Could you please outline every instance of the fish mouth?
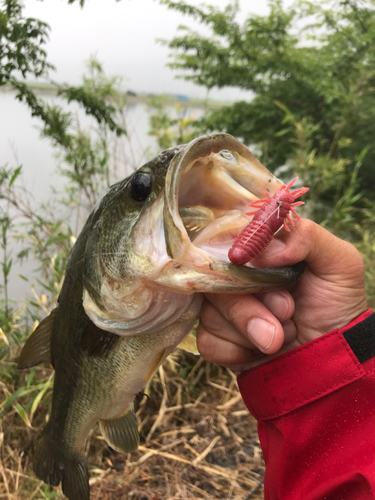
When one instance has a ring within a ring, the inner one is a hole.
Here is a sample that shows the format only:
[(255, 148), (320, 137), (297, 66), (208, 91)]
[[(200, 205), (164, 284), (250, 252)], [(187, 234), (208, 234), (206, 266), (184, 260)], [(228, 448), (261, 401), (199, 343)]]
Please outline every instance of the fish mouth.
[(212, 265), (225, 262), (233, 266), (229, 261), (228, 252), (238, 234), (251, 219), (246, 213), (251, 202), (264, 197), (265, 192), (273, 195), (282, 183), (261, 164), (243, 144), (228, 134), (217, 134), (210, 136), (201, 137), (193, 141), (172, 160), (166, 179), (164, 218), (166, 222), (166, 237), (168, 253), (174, 260), (193, 263), (198, 266)]
[(98, 327), (122, 335), (136, 335), (157, 331), (169, 325), (182, 318), (182, 323), (191, 314), (197, 318), (202, 297), (194, 293), (229, 293), (240, 294), (255, 293), (287, 287), (298, 280), (304, 269), (304, 263), (277, 268), (257, 268), (251, 265), (237, 266), (229, 261), (228, 252), (238, 234), (250, 219), (245, 215), (251, 202), (264, 197), (264, 192), (274, 194), (282, 183), (263, 166), (243, 144), (228, 134), (217, 134), (199, 138), (169, 153), (174, 154), (167, 167), (164, 186), (142, 211), (130, 234), (131, 250), (121, 279), (107, 275), (100, 286), (100, 308), (90, 297), (87, 292), (84, 296), (84, 306), (87, 314)]

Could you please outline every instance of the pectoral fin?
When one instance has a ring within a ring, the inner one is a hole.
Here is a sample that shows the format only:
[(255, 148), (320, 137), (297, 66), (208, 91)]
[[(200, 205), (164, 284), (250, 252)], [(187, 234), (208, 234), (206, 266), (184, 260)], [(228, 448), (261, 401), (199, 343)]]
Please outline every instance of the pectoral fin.
[(115, 450), (122, 453), (130, 453), (138, 448), (140, 440), (136, 416), (132, 407), (128, 406), (122, 415), (115, 419), (111, 420), (103, 420), (99, 421), (99, 426), (103, 436), (107, 443)]
[(49, 316), (43, 319), (35, 330), (27, 340), (21, 352), (18, 362), (18, 368), (21, 369), (31, 367), (43, 362), (52, 363), (51, 358), (51, 336), (57, 308), (52, 310)]
[(177, 347), (193, 354), (198, 355), (200, 354), (198, 350), (196, 340), (196, 336), (195, 334), (192, 330), (183, 340)]
[(93, 322), (89, 321), (82, 333), (81, 340), (81, 346), (82, 350), (87, 352), (89, 356), (107, 356), (120, 337), (110, 332), (105, 331), (96, 326)]

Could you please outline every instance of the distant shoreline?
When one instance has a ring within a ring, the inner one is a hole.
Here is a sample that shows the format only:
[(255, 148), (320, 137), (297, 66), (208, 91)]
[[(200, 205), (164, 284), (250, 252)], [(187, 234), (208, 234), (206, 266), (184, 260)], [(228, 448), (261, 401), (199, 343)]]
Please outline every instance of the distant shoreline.
[[(157, 97), (164, 97), (167, 106), (174, 106), (178, 104), (184, 107), (188, 107), (212, 109), (218, 109), (232, 103), (222, 101), (208, 100), (196, 98), (190, 98), (183, 96), (185, 98), (180, 98), (176, 95), (155, 94), (151, 93), (137, 93), (128, 91), (124, 91), (124, 95), (126, 95), (127, 101), (130, 104), (134, 103), (150, 104), (151, 99)], [(56, 95), (58, 87), (52, 84), (35, 82), (26, 82), (27, 87), (35, 91), (35, 93), (42, 95)], [(11, 85), (7, 84), (0, 87), (0, 92), (10, 92), (15, 91)]]

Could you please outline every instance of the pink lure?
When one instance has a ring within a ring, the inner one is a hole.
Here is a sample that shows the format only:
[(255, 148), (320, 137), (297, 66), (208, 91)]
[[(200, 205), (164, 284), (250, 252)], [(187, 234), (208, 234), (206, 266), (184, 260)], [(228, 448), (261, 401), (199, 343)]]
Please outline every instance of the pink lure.
[(254, 201), (249, 206), (258, 209), (245, 215), (254, 215), (252, 220), (238, 235), (228, 253), (228, 256), (231, 262), (236, 265), (243, 265), (250, 261), (263, 251), (272, 240), (276, 231), (283, 225), (287, 231), (290, 231), (286, 221), (289, 221), (294, 227), (294, 223), (289, 214), (290, 210), (295, 215), (298, 221), (300, 218), (294, 208), (305, 203), (302, 201), (295, 202), (295, 199), (307, 192), (309, 188), (303, 187), (294, 191), (289, 191), (290, 188), (298, 178), (298, 176), (287, 185), (280, 186), (275, 194), (271, 197), (268, 192), (265, 193), (267, 198)]

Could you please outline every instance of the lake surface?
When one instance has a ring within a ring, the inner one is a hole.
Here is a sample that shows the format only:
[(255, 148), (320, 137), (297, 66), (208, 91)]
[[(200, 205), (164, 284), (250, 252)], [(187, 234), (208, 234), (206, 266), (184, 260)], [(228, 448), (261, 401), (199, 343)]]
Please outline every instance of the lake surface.
[[(28, 106), (15, 99), (15, 93), (11, 91), (0, 91), (0, 165), (16, 166), (22, 163), (25, 182), (29, 190), (36, 196), (45, 200), (50, 193), (49, 186), (54, 185), (63, 186), (65, 181), (56, 171), (57, 162), (54, 151), (48, 139), (40, 137), (41, 121), (37, 118), (32, 118)], [(129, 133), (129, 140), (126, 145), (128, 149), (126, 153), (129, 159), (123, 167), (124, 176), (128, 175), (129, 171), (133, 170), (149, 159), (153, 152), (158, 153), (156, 140), (148, 134), (150, 113), (147, 106), (142, 103), (127, 104), (125, 111), (126, 126)], [(71, 106), (82, 129), (92, 126), (92, 120), (85, 115), (78, 107)], [(50, 103), (63, 104), (62, 100), (52, 96), (43, 96), (43, 99)]]
[[(40, 137), (41, 121), (37, 118), (32, 118), (28, 106), (15, 99), (15, 92), (7, 90), (0, 90), (0, 166), (8, 165), (10, 167), (23, 166), (23, 173), (22, 182), (38, 203), (47, 203), (53, 195), (52, 187), (56, 190), (62, 191), (67, 180), (56, 172), (57, 163), (56, 152), (52, 147), (48, 139)], [(155, 138), (148, 135), (150, 110), (144, 103), (129, 103), (125, 110), (125, 123), (128, 133), (128, 137), (113, 145), (113, 160), (116, 164), (116, 177), (113, 181), (123, 178), (160, 152)], [(29, 261), (21, 266), (17, 264), (13, 268), (9, 285), (9, 293), (11, 298), (20, 299), (28, 293), (30, 286), (18, 277), (20, 273), (28, 276), (31, 282), (36, 282), (36, 275), (34, 271), (37, 266), (37, 262)], [(72, 106), (73, 110), (81, 128), (85, 129), (92, 126), (92, 120), (76, 107)], [(190, 115), (201, 116), (204, 112), (200, 109), (187, 108), (181, 111)], [(62, 104), (62, 100), (50, 95), (42, 97), (50, 103)], [(177, 111), (173, 108), (169, 110), (177, 115)], [(21, 249), (15, 246), (15, 251)]]

